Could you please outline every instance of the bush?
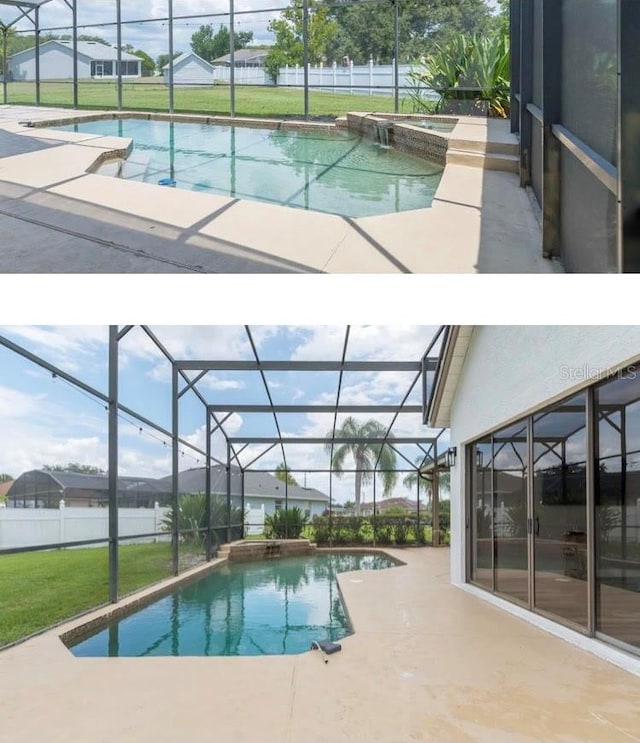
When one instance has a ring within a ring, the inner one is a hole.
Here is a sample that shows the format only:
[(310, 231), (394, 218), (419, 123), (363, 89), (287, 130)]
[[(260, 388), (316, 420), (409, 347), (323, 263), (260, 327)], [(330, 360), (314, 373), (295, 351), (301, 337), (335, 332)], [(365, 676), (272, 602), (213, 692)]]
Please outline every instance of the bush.
[(415, 111), (426, 110), (428, 99), (424, 96), (427, 91), (433, 90), (441, 96), (435, 113), (466, 113), (464, 100), (471, 109), (481, 110), (484, 103), (488, 108), (489, 115), (504, 118), (509, 117), (510, 95), (510, 43), (508, 35), (500, 34), (492, 36), (473, 35), (469, 36), (461, 35), (453, 38), (446, 44), (435, 46), (433, 51), (419, 69), (410, 73), (412, 88), (409, 94)]
[[(198, 544), (204, 544), (207, 526), (206, 517), (206, 496), (203, 492), (180, 496), (178, 510), (178, 528), (181, 538), (185, 543)], [(227, 542), (227, 502), (225, 497), (211, 495), (211, 524), (214, 543), (220, 544)], [(242, 534), (242, 527), (244, 519), (243, 509), (231, 506), (231, 540), (241, 539)], [(169, 532), (173, 530), (173, 506), (162, 521), (163, 530)]]
[(424, 521), (419, 531), (414, 517), (406, 515), (397, 515), (389, 516), (385, 514), (372, 517), (354, 516), (314, 517), (312, 524), (315, 541), (320, 545), (334, 544), (339, 545), (348, 545), (377, 544), (392, 544), (403, 545), (411, 543), (425, 544)]
[(265, 517), (264, 528), (266, 538), (276, 538), (281, 539), (288, 538), (295, 539), (299, 538), (308, 521), (307, 517), (299, 507), (295, 507), (288, 509), (282, 509), (278, 510), (273, 514)]

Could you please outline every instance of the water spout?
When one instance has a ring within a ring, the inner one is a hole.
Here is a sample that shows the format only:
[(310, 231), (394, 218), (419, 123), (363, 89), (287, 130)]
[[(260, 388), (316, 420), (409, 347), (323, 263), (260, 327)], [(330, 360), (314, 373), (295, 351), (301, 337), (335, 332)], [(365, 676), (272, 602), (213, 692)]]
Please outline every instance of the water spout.
[(393, 122), (385, 121), (380, 121), (376, 123), (376, 138), (379, 145), (383, 148), (388, 149), (390, 146), (390, 133), (393, 129)]

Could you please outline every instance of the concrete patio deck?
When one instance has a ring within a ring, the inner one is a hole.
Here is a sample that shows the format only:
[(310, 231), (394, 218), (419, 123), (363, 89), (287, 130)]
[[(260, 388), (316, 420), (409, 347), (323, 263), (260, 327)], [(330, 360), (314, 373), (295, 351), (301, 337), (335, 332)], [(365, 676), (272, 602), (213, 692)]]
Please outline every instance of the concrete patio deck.
[[(320, 273), (549, 273), (561, 271), (559, 264), (541, 258), (541, 232), (525, 190), (519, 189), (517, 175), (458, 164), (448, 164), (431, 208), (353, 220), (337, 216), (123, 180), (90, 172), (96, 159), (127, 148), (129, 140), (24, 127), (20, 122), (88, 116), (91, 112), (0, 105), (0, 129), (31, 142), (24, 154), (0, 152), (0, 272), (7, 273), (309, 272)], [(504, 130), (494, 123), (461, 127), (483, 140), (504, 139)]]
[(408, 564), (389, 570), (342, 574), (340, 584), (356, 633), (342, 641), (343, 650), (324, 665), (316, 652), (280, 657), (200, 658), (81, 659), (73, 657), (58, 638), (60, 634), (80, 621), (48, 632), (0, 654), (0, 742), (73, 741), (243, 741), (485, 741), (511, 743), (537, 741), (594, 741), (618, 743), (640, 740), (640, 678), (535, 627), (448, 583), (448, 550), (422, 549), (386, 550)]

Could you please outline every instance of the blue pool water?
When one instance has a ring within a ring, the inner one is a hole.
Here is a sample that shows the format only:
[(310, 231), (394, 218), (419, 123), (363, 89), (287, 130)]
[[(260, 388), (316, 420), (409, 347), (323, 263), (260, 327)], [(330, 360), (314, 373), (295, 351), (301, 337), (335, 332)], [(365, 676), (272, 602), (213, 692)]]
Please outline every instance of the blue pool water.
[(270, 129), (191, 123), (127, 119), (86, 122), (59, 128), (69, 131), (132, 138), (134, 143), (133, 151), (127, 160), (116, 168), (109, 164), (104, 172), (124, 178), (157, 184), (161, 181), (174, 181), (177, 188), (261, 201), (340, 215), (353, 218), (430, 207), (444, 168), (427, 160), (380, 147), (373, 142), (345, 132)]
[(79, 657), (205, 656), (276, 655), (296, 654), (309, 650), (313, 640), (340, 640), (352, 632), (337, 584), (336, 574), (344, 571), (391, 568), (399, 563), (383, 553), (340, 553), (319, 554), (314, 556), (276, 559), (258, 563), (228, 564), (212, 571), (199, 580), (182, 585), (172, 593), (121, 619), (72, 646), (70, 652)]

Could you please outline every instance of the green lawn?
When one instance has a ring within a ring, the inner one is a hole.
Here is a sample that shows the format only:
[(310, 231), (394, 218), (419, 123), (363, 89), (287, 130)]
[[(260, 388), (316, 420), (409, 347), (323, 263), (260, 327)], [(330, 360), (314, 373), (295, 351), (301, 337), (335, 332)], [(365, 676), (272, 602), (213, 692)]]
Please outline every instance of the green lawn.
[[(302, 116), (304, 112), (304, 91), (271, 87), (236, 86), (236, 113), (241, 116), (264, 117)], [(310, 114), (314, 117), (336, 117), (351, 111), (394, 112), (394, 96), (372, 96), (329, 93), (310, 91)], [(230, 107), (230, 88), (225, 85), (214, 85), (207, 87), (175, 88), (175, 112), (186, 112), (227, 115)], [(151, 78), (151, 82), (123, 83), (123, 105), (125, 109), (140, 110), (168, 111), (168, 88)], [(79, 103), (81, 108), (102, 109), (113, 109), (117, 107), (117, 89), (114, 81), (82, 81), (79, 85)], [(72, 107), (73, 91), (71, 82), (42, 82), (41, 87), (41, 105)], [(8, 88), (8, 103), (13, 104), (35, 104), (35, 83), (9, 83)], [(401, 113), (412, 113), (411, 101), (401, 101)]]
[[(15, 554), (0, 556), (0, 646), (21, 638), (108, 601), (108, 548), (92, 548)], [(172, 575), (171, 544), (163, 543), (121, 546), (119, 550), (120, 580), (119, 593), (123, 595)], [(181, 552), (189, 551), (181, 545)]]

